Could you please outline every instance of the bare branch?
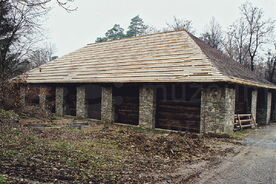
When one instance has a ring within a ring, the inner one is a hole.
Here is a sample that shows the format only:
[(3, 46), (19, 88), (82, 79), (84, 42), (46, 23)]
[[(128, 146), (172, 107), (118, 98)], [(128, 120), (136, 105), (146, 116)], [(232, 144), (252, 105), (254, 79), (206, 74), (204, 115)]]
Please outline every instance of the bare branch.
[(174, 19), (173, 23), (166, 23), (167, 25), (167, 29), (164, 30), (166, 31), (175, 30), (173, 31), (185, 30), (191, 33), (194, 33), (195, 32), (192, 26), (192, 21), (190, 20), (178, 19), (180, 18), (174, 17)]
[(26, 5), (30, 7), (39, 7), (45, 9), (47, 9), (47, 5), (51, 2), (55, 1), (60, 7), (64, 8), (67, 12), (71, 12), (77, 10), (77, 7), (72, 8), (71, 5), (74, 1), (75, 0), (63, 0), (65, 1), (57, 0), (16, 0), (20, 3)]

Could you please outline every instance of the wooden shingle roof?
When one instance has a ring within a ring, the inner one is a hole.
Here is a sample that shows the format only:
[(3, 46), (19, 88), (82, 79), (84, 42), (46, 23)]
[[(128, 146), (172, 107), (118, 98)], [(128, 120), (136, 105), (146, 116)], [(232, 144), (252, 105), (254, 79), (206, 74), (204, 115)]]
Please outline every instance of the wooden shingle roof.
[(270, 88), (276, 88), (273, 84), (263, 79), (231, 59), (185, 31), (175, 31), (141, 36), (137, 37), (99, 43), (89, 44), (82, 48), (32, 70), (27, 73), (27, 83), (90, 83), (129, 82), (223, 82), (231, 82)]

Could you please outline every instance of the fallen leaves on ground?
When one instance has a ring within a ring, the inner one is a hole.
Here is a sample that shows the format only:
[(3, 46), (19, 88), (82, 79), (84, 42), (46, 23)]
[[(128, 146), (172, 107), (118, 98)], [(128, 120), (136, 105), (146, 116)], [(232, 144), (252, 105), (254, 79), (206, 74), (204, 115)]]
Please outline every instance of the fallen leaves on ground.
[(90, 126), (83, 129), (63, 127), (49, 127), (36, 129), (24, 126), (20, 124), (0, 123), (0, 176), (3, 175), (12, 183), (30, 183), (34, 182), (57, 183), (145, 183), (154, 183), (154, 179), (149, 173), (165, 173), (172, 172), (182, 164), (193, 162), (199, 160), (211, 160), (218, 156), (223, 156), (232, 151), (231, 148), (221, 148), (219, 142), (223, 141), (227, 142), (227, 138), (222, 140), (214, 137), (203, 137), (197, 134), (187, 133), (183, 132), (177, 133), (173, 133), (154, 131), (149, 131), (137, 128), (124, 127), (113, 125), (106, 125), (99, 123), (90, 123)]

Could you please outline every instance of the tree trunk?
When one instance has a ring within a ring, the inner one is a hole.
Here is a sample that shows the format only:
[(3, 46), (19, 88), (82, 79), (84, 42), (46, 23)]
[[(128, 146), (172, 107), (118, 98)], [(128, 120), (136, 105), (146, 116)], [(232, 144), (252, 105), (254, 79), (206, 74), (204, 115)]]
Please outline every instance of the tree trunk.
[(254, 62), (252, 56), (251, 59), (251, 71), (254, 71)]

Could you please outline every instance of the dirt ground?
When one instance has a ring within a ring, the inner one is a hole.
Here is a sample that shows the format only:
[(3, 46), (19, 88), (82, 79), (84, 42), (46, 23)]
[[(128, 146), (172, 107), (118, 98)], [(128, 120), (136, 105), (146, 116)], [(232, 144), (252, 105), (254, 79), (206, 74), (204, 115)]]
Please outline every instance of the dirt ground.
[(232, 157), (238, 153), (243, 146), (236, 139), (212, 136), (202, 136), (195, 134), (184, 132), (172, 132), (157, 130), (145, 130), (140, 128), (110, 124), (106, 124), (89, 120), (76, 120), (68, 118), (64, 119), (57, 119), (50, 122), (43, 122), (38, 119), (23, 119), (18, 123), (0, 122), (0, 183), (183, 183), (191, 181), (199, 176), (203, 169), (219, 163), (226, 157)]

